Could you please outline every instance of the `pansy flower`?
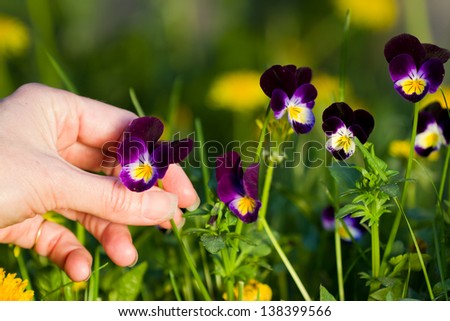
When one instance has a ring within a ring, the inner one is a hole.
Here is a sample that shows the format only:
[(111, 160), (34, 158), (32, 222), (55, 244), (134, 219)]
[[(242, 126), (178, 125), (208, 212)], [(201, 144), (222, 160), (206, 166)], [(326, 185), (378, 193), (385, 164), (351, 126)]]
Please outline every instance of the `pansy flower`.
[(258, 195), (258, 184), (259, 164), (255, 163), (250, 165), (245, 171), (243, 170), (240, 156), (237, 152), (231, 151), (216, 159), (216, 165), (217, 193), (220, 200), (226, 204), (232, 213), (245, 223), (250, 223), (256, 221), (261, 204)]
[(434, 93), (442, 83), (445, 72), (443, 64), (450, 58), (450, 51), (431, 44), (423, 44), (415, 37), (409, 34), (400, 34), (387, 42), (384, 49), (384, 54), (386, 59), (389, 64), (389, 70), (391, 78), (394, 83), (394, 87), (397, 92), (408, 101), (414, 102), (418, 102), (428, 93)]
[(315, 123), (315, 118), (312, 109), (314, 106), (317, 95), (317, 90), (311, 83), (312, 73), (311, 69), (307, 67), (298, 68), (293, 65), (279, 66), (281, 65), (274, 65), (263, 73), (260, 80), (260, 85), (265, 94), (271, 99), (270, 105), (276, 119), (281, 119), (286, 112), (288, 119), (295, 133), (308, 133), (313, 127)]
[(345, 102), (337, 102), (325, 109), (322, 116), (323, 122), (322, 127), (325, 133), (329, 138), (326, 144), (327, 150), (331, 152), (336, 159), (340, 160), (344, 160), (353, 155), (356, 147), (354, 140), (356, 136), (363, 145), (367, 140), (374, 127), (374, 119), (370, 113), (364, 110), (360, 109), (353, 111)]
[[(338, 233), (342, 240), (349, 242), (351, 242), (353, 237), (354, 240), (359, 240), (363, 235), (366, 230), (360, 223), (360, 218), (355, 218), (348, 215), (341, 220), (337, 220), (338, 228)], [(322, 212), (321, 220), (323, 228), (328, 231), (334, 231), (336, 222), (334, 210), (332, 206), (327, 206)]]
[(119, 145), (117, 151), (118, 160), (122, 167), (119, 177), (124, 185), (129, 189), (136, 192), (142, 192), (152, 187), (158, 180), (163, 178), (170, 164), (178, 163), (187, 157), (193, 147), (193, 141), (190, 139), (184, 139), (170, 142), (166, 141), (159, 141), (164, 129), (164, 125), (158, 118), (152, 117), (141, 117), (132, 121), (124, 132), (123, 139)]
[(450, 118), (447, 110), (442, 108), (438, 102), (435, 102), (422, 109), (419, 113), (417, 133), (415, 144), (415, 151), (420, 155), (425, 157), (429, 156), (431, 152), (440, 149), (443, 145), (447, 146), (450, 141)]

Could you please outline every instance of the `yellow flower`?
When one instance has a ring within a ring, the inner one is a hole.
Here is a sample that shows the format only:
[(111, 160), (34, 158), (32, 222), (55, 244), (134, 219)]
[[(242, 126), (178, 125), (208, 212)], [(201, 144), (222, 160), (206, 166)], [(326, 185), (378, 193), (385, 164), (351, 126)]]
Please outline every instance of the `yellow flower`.
[(3, 15), (0, 15), (0, 56), (16, 56), (21, 54), (28, 48), (30, 41), (29, 33), (26, 27), (22, 22), (15, 18)]
[[(242, 301), (270, 301), (272, 297), (272, 291), (269, 285), (265, 284), (251, 278), (244, 287)], [(238, 296), (238, 287), (235, 287), (234, 292), (236, 299)], [(222, 297), (226, 300), (228, 295), (225, 293)]]
[[(409, 158), (410, 144), (410, 142), (406, 140), (393, 140), (389, 145), (389, 152), (390, 156), (395, 157), (393, 158), (408, 159)], [(439, 158), (439, 152), (437, 151), (433, 151), (427, 158), (428, 160), (433, 161), (437, 161)], [(415, 154), (417, 158), (417, 156), (419, 155)]]
[(3, 268), (0, 268), (0, 301), (28, 301), (33, 300), (34, 292), (30, 290), (25, 290), (28, 284), (28, 280), (21, 280), (20, 278), (16, 278), (16, 274), (10, 274), (8, 273), (5, 278), (5, 272)]
[[(430, 103), (438, 101), (444, 109), (446, 106), (441, 90), (437, 90), (435, 93), (426, 95), (421, 102), (421, 106), (425, 107)], [(448, 106), (449, 104), (450, 106), (450, 86), (443, 86), (442, 89), (446, 98)]]
[(208, 94), (208, 98), (212, 107), (215, 108), (228, 109), (239, 112), (246, 111), (250, 111), (259, 108), (264, 109), (268, 102), (267, 98), (262, 91), (259, 85), (260, 73), (252, 71), (234, 71), (223, 74), (214, 81), (211, 86)]
[(72, 285), (72, 291), (76, 292), (86, 289), (87, 285), (87, 282), (85, 281), (81, 281), (79, 282), (74, 282)]
[(334, 0), (335, 7), (340, 15), (345, 16), (348, 10), (350, 10), (351, 18), (351, 22), (357, 26), (364, 28), (375, 30), (386, 30), (393, 27), (398, 17), (398, 6), (396, 0), (380, 0), (372, 1), (350, 0)]

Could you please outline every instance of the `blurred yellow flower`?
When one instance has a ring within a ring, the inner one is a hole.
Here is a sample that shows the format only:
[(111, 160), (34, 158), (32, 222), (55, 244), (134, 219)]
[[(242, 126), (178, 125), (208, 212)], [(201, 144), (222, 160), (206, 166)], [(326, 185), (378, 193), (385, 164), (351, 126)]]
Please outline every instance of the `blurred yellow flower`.
[(87, 282), (85, 281), (81, 281), (79, 282), (74, 282), (72, 285), (72, 291), (77, 292), (83, 290), (87, 288)]
[[(251, 278), (244, 287), (243, 296), (242, 301), (270, 301), (272, 297), (272, 291), (269, 285), (265, 284)], [(235, 287), (234, 292), (236, 299), (238, 296), (238, 287)], [(223, 296), (224, 299), (227, 300), (227, 295), (226, 292)]]
[(29, 47), (30, 41), (29, 33), (27, 28), (22, 22), (15, 18), (3, 15), (0, 15), (0, 56), (15, 56), (19, 55), (25, 51)]
[(227, 109), (240, 112), (250, 111), (259, 108), (264, 109), (268, 102), (267, 98), (262, 91), (259, 84), (261, 73), (252, 71), (232, 71), (224, 74), (217, 78), (211, 85), (208, 95), (209, 102), (213, 108)]
[[(437, 90), (436, 92), (432, 94), (428, 94), (422, 99), (421, 104), (422, 107), (425, 107), (430, 103), (438, 101), (444, 109), (446, 106), (441, 90)], [(442, 92), (443, 90), (448, 105), (450, 105), (450, 86), (445, 86), (443, 87), (442, 88)]]
[(3, 268), (0, 268), (0, 301), (28, 301), (33, 300), (34, 292), (30, 290), (26, 290), (26, 286), (28, 285), (28, 280), (21, 280), (20, 278), (16, 278), (16, 274), (6, 274)]
[[(395, 157), (393, 158), (408, 159), (409, 158), (410, 144), (410, 142), (406, 140), (393, 140), (389, 145), (389, 152), (390, 156)], [(439, 159), (439, 153), (438, 151), (434, 151), (426, 158), (431, 161), (435, 161)], [(418, 156), (417, 154), (414, 155)]]
[(348, 10), (350, 10), (351, 18), (351, 23), (359, 27), (375, 30), (386, 30), (392, 28), (397, 20), (398, 14), (398, 5), (396, 0), (380, 0), (372, 1), (350, 0), (334, 0), (335, 7), (341, 16), (345, 16)]

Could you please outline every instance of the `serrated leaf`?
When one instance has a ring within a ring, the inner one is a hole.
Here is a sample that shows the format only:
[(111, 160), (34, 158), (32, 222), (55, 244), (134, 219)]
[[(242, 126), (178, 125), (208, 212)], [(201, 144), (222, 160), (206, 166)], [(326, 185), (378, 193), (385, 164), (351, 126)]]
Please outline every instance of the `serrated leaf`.
[(399, 195), (400, 191), (400, 190), (397, 184), (389, 184), (385, 185), (382, 185), (380, 188), (380, 190), (391, 197), (395, 197)]
[(203, 234), (200, 238), (200, 240), (205, 247), (205, 249), (209, 252), (213, 254), (217, 253), (225, 247), (225, 242), (223, 238), (219, 235), (207, 234)]
[(320, 285), (320, 301), (336, 301), (335, 297), (330, 293), (329, 292), (324, 286)]
[(355, 187), (355, 183), (361, 179), (361, 174), (356, 168), (348, 166), (344, 166), (335, 162), (328, 168), (331, 175), (339, 185), (342, 189), (346, 190)]
[(147, 261), (140, 264), (124, 273), (113, 285), (111, 290), (108, 295), (108, 299), (111, 301), (135, 301), (140, 292), (143, 282), (143, 278), (147, 269)]

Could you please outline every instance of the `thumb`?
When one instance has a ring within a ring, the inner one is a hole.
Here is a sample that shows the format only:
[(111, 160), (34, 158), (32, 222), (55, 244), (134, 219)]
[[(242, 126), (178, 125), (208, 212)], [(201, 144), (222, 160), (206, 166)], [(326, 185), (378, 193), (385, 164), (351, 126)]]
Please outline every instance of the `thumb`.
[(53, 195), (55, 195), (56, 208), (65, 208), (91, 214), (100, 218), (116, 223), (128, 225), (156, 225), (173, 218), (178, 209), (178, 197), (174, 194), (163, 191), (157, 188), (153, 188), (141, 193), (132, 192), (125, 187), (118, 178), (114, 177), (97, 175), (83, 171), (69, 165), (65, 170), (56, 174)]

